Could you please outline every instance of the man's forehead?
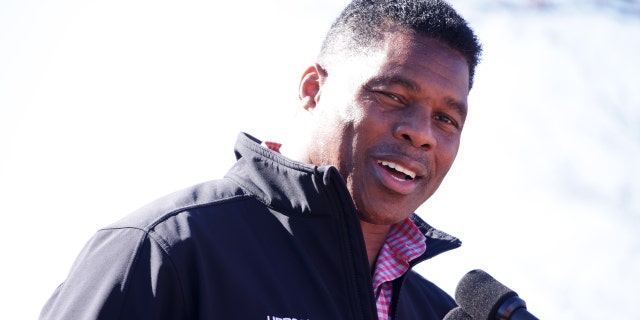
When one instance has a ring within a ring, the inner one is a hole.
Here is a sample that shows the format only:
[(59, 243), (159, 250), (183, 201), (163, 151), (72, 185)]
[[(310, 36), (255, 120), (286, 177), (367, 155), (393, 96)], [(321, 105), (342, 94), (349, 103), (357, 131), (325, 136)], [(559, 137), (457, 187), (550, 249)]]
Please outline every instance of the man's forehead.
[(454, 100), (461, 107), (466, 105), (466, 97), (468, 90), (469, 68), (464, 56), (455, 51), (445, 44), (427, 37), (402, 31), (388, 32), (380, 46), (371, 45), (367, 50), (357, 53), (346, 53), (340, 54), (332, 59), (329, 73), (344, 79), (338, 81), (348, 81), (352, 83), (389, 84), (399, 85), (413, 92), (420, 92), (429, 80), (437, 79), (442, 82), (451, 82), (458, 89), (452, 93)]

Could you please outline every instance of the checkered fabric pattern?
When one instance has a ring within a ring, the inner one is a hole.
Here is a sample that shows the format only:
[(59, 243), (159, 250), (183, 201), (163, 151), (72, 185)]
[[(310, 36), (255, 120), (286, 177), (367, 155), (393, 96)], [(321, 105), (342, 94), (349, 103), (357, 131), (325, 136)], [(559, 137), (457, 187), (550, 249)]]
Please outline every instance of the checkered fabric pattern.
[(261, 144), (271, 150), (276, 152), (280, 152), (280, 147), (281, 149), (282, 144), (275, 142), (267, 141), (265, 141)]
[(426, 250), (426, 237), (409, 218), (399, 223), (392, 225), (386, 240), (379, 254), (374, 271), (373, 282), (373, 288), (376, 299), (376, 303), (378, 319), (389, 319), (389, 311), (391, 305), (392, 289), (392, 281), (402, 276), (409, 268), (409, 263), (413, 260), (422, 255)]

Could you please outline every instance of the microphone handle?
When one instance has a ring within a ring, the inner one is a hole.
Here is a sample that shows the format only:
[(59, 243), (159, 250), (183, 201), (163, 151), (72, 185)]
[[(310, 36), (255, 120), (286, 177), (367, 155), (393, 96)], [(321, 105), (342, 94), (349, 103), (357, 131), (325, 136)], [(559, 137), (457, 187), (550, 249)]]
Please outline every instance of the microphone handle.
[(540, 320), (537, 318), (527, 311), (525, 302), (519, 296), (515, 295), (503, 302), (496, 314), (496, 320)]
[(520, 308), (516, 310), (515, 310), (509, 320), (539, 320), (539, 319), (530, 313), (528, 312), (526, 308)]

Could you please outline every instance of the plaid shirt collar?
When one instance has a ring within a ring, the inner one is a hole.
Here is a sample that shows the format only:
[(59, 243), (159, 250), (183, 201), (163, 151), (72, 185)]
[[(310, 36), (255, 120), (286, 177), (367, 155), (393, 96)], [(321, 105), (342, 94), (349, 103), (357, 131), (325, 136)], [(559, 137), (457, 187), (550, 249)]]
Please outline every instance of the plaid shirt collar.
[(415, 224), (411, 219), (407, 218), (402, 222), (392, 225), (386, 240), (381, 249), (377, 259), (373, 276), (373, 288), (376, 299), (376, 305), (378, 313), (378, 319), (389, 319), (389, 313), (391, 304), (392, 290), (392, 281), (399, 278), (409, 270), (410, 266), (410, 262), (424, 254), (426, 250), (426, 237)]

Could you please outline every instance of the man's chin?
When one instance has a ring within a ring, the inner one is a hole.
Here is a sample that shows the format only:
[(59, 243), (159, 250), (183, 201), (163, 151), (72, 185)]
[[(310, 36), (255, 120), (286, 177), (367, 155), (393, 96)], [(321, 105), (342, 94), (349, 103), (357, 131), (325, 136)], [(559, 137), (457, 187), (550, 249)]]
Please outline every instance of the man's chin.
[(407, 219), (413, 212), (413, 211), (407, 213), (391, 212), (379, 212), (367, 213), (359, 212), (359, 219), (363, 222), (374, 225), (381, 225), (379, 226), (388, 225), (392, 225), (403, 221)]
[[(420, 199), (416, 199), (413, 197), (391, 193), (380, 185), (378, 189), (370, 189), (363, 188), (357, 191), (367, 191), (359, 193), (361, 196), (354, 198), (354, 200), (360, 220), (375, 225), (391, 225), (403, 221), (416, 211), (415, 210), (420, 206), (416, 205)], [(368, 186), (372, 187), (373, 183)]]

